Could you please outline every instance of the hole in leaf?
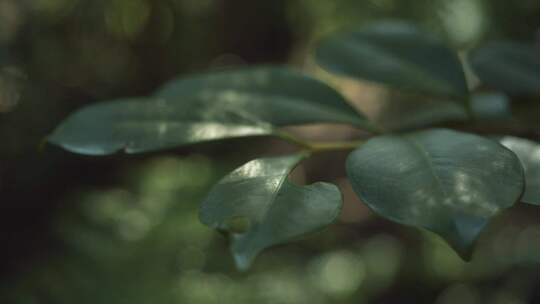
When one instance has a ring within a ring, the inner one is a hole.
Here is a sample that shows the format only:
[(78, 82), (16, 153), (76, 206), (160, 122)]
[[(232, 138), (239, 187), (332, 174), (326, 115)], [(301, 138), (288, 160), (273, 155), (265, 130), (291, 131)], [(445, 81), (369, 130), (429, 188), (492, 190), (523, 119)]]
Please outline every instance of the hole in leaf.
[(250, 223), (250, 219), (244, 216), (237, 216), (229, 219), (225, 222), (226, 231), (227, 230), (231, 233), (238, 234), (242, 234), (248, 231), (250, 227), (251, 221)]

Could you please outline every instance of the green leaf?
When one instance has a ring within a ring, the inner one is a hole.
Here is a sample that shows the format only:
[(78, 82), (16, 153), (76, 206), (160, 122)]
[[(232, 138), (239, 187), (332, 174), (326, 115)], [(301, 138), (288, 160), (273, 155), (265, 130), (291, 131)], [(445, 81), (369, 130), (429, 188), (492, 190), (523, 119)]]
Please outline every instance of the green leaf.
[(525, 173), (526, 187), (522, 200), (523, 202), (535, 205), (540, 205), (540, 144), (526, 139), (508, 136), (504, 136), (499, 142), (514, 152), (520, 160), (524, 168)]
[[(338, 123), (351, 124), (363, 127), (371, 128), (364, 115), (359, 113), (345, 101), (343, 97), (328, 85), (294, 70), (283, 67), (274, 67), (264, 66), (259, 67), (210, 73), (172, 81), (156, 92), (156, 96), (177, 103), (182, 103), (187, 110), (198, 107), (206, 108), (219, 108), (238, 109), (257, 120), (264, 121), (276, 126), (295, 125), (313, 123)], [(196, 95), (199, 99), (184, 99)], [(199, 102), (190, 104), (189, 100)]]
[(474, 114), (474, 118), (478, 120), (489, 120), (508, 119), (512, 117), (511, 105), (508, 96), (498, 93), (480, 93), (472, 96), (471, 100), (472, 110)]
[(237, 137), (271, 135), (274, 131), (269, 125), (244, 118), (240, 113), (210, 109), (206, 112), (195, 114), (185, 112), (175, 104), (164, 100), (147, 98), (134, 98), (94, 104), (84, 108), (71, 115), (49, 136), (48, 141), (76, 153), (91, 155), (106, 155), (122, 150), (128, 153), (138, 153), (163, 149), (201, 142)]
[(256, 255), (266, 248), (275, 245), (287, 242), (319, 229), (331, 223), (338, 217), (342, 203), (340, 191), (336, 186), (326, 183), (317, 183), (307, 186), (297, 186), (287, 181), (287, 177), (292, 170), (304, 156), (300, 155), (258, 159), (247, 163), (228, 175), (216, 185), (202, 204), (200, 211), (201, 222), (209, 226), (229, 233), (231, 241), (231, 250), (238, 268), (245, 270), (250, 266)]
[(540, 48), (523, 44), (511, 42), (493, 42), (471, 53), (470, 59), (473, 69), (482, 82), (489, 86), (513, 95), (540, 95)]
[(126, 99), (95, 104), (82, 109), (67, 118), (49, 137), (49, 141), (76, 153), (95, 155), (103, 155), (122, 150), (128, 153), (137, 153), (175, 147), (207, 141), (249, 136), (279, 135), (283, 132), (276, 132), (275, 127), (319, 122), (347, 123), (375, 131), (375, 127), (369, 123), (363, 115), (357, 112), (334, 90), (321, 82), (285, 68), (262, 67), (203, 75), (173, 81), (157, 92), (154, 97)]
[(365, 203), (378, 214), (398, 223), (425, 228), (439, 234), (465, 259), (470, 258), (475, 240), (491, 218), (503, 209), (508, 208), (518, 201), (524, 189), (523, 169), (516, 155), (498, 143), (479, 136), (442, 129), (433, 129), (401, 136), (393, 135), (382, 136), (371, 139), (363, 146), (351, 154), (347, 161), (347, 172), (354, 190)]
[(422, 31), (414, 25), (404, 22), (393, 21), (376, 23), (356, 32), (333, 36), (322, 42), (316, 53), (316, 58), (322, 67), (332, 72), (392, 86), (403, 89), (441, 96), (464, 98), (468, 95), (468, 89), (461, 63), (456, 53), (445, 46), (439, 39)]
[[(382, 102), (381, 101), (379, 114), (373, 119), (376, 123), (387, 130), (408, 130), (436, 125), (437, 124), (448, 122), (469, 121), (470, 118), (465, 107), (451, 100), (445, 99), (438, 99), (415, 96), (394, 96)], [(476, 120), (493, 120), (511, 118), (511, 113), (510, 104), (507, 96), (501, 94), (491, 93), (474, 94), (471, 98), (472, 109)]]

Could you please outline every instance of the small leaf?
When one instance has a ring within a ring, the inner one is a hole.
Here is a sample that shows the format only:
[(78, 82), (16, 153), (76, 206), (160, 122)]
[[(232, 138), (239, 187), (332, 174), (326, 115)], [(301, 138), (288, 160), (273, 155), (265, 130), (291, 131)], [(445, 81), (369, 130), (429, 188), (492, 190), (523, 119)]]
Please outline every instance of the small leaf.
[(242, 166), (227, 176), (216, 185), (202, 204), (200, 211), (201, 222), (209, 226), (230, 233), (231, 243), (231, 250), (238, 268), (244, 270), (248, 268), (257, 254), (268, 247), (286, 242), (322, 228), (330, 224), (338, 217), (342, 203), (340, 191), (336, 186), (326, 183), (317, 183), (307, 186), (297, 186), (287, 181), (287, 176), (304, 156), (298, 155), (257, 159)]
[(510, 42), (493, 42), (471, 53), (470, 59), (473, 69), (482, 82), (489, 86), (513, 95), (531, 95), (535, 96), (540, 95), (540, 48), (518, 43)]
[[(181, 103), (188, 111), (195, 107), (214, 108), (240, 109), (255, 119), (269, 123), (275, 126), (297, 125), (311, 123), (339, 123), (350, 124), (371, 128), (365, 117), (348, 104), (342, 96), (329, 86), (315, 79), (293, 70), (282, 67), (272, 67), (268, 66), (210, 73), (172, 81), (159, 90), (155, 95), (175, 103)], [(197, 96), (197, 99), (185, 99), (191, 96)], [(196, 104), (188, 102), (192, 100), (200, 103)]]
[[(389, 98), (381, 103), (378, 115), (373, 121), (387, 130), (408, 130), (436, 125), (447, 122), (470, 121), (466, 108), (451, 100), (428, 98), (417, 96), (398, 96), (400, 95)], [(476, 120), (493, 120), (511, 118), (511, 112), (509, 100), (505, 95), (493, 93), (474, 94), (471, 98), (472, 109)]]
[(540, 205), (540, 144), (526, 139), (508, 136), (505, 136), (499, 141), (504, 145), (515, 153), (521, 161), (525, 171), (526, 188), (522, 200), (523, 202), (535, 205)]
[(442, 129), (434, 129), (401, 136), (390, 135), (373, 138), (360, 148), (352, 153), (347, 160), (347, 172), (354, 190), (367, 205), (380, 215), (398, 223), (421, 227), (432, 231), (442, 236), (465, 260), (470, 257), (475, 240), (490, 218), (503, 209), (508, 208), (518, 201), (524, 189), (523, 169), (516, 155), (498, 143), (479, 136)]
[(480, 93), (472, 96), (471, 103), (475, 119), (480, 120), (487, 120), (508, 119), (512, 117), (511, 105), (508, 96), (503, 94), (495, 93)]
[(317, 61), (325, 68), (332, 72), (375, 82), (386, 84), (399, 88), (441, 96), (448, 96), (462, 98), (468, 96), (468, 89), (462, 65), (456, 53), (448, 48), (437, 38), (429, 34), (423, 32), (413, 24), (393, 21), (376, 23), (356, 32), (331, 37), (322, 43), (316, 53)]
[(135, 98), (94, 104), (84, 108), (71, 115), (49, 136), (48, 141), (76, 153), (91, 155), (106, 155), (122, 150), (128, 153), (138, 153), (163, 149), (201, 142), (237, 137), (269, 135), (273, 134), (273, 129), (266, 124), (249, 120), (234, 112), (208, 112), (195, 115), (183, 111), (173, 104), (164, 100), (146, 98)]

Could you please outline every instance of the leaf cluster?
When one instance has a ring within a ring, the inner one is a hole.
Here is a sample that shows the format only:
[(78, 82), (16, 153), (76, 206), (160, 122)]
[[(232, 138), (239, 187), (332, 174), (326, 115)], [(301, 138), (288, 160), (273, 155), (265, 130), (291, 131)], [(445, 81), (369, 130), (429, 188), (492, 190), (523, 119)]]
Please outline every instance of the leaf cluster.
[[(321, 42), (315, 52), (315, 58), (321, 67), (332, 73), (384, 85), (393, 91), (417, 94), (417, 99), (405, 102), (397, 100), (380, 114), (387, 120), (373, 120), (353, 107), (340, 93), (320, 80), (293, 69), (281, 66), (261, 66), (201, 74), (173, 80), (149, 96), (96, 103), (73, 113), (48, 137), (48, 141), (73, 152), (90, 155), (105, 155), (118, 152), (135, 153), (154, 151), (204, 142), (256, 136), (272, 136), (298, 145), (298, 153), (251, 160), (224, 177), (210, 192), (199, 208), (202, 223), (230, 235), (232, 253), (239, 269), (247, 269), (258, 253), (266, 248), (296, 239), (333, 223), (339, 215), (342, 204), (341, 192), (335, 185), (320, 182), (310, 185), (296, 185), (287, 178), (296, 166), (314, 153), (345, 149), (352, 150), (345, 164), (348, 177), (358, 197), (377, 214), (394, 222), (431, 231), (441, 236), (465, 259), (469, 259), (479, 235), (493, 217), (521, 201), (540, 205), (540, 193), (536, 187), (540, 182), (540, 144), (514, 135), (512, 128), (489, 131), (489, 138), (478, 134), (483, 126), (518, 125), (522, 122), (508, 110), (520, 97), (537, 98), (540, 94), (540, 51), (534, 47), (510, 42), (494, 42), (467, 53), (463, 58), (437, 37), (412, 24), (400, 21), (385, 21), (372, 24), (355, 32), (330, 36)], [(325, 143), (307, 141), (285, 131), (283, 127), (313, 123), (335, 123), (349, 125), (364, 131), (367, 136), (347, 142)], [(469, 64), (482, 85), (474, 87), (470, 85), (464, 67)]]

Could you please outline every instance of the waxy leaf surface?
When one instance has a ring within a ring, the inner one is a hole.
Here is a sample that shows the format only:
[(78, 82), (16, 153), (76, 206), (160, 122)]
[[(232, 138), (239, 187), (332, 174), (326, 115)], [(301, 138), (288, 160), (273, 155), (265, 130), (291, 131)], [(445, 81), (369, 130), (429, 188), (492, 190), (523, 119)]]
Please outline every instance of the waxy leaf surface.
[(356, 32), (333, 36), (322, 42), (316, 53), (316, 59), (323, 68), (335, 73), (357, 78), (389, 85), (394, 87), (436, 95), (449, 96), (462, 98), (468, 95), (468, 89), (461, 63), (456, 53), (448, 48), (437, 38), (422, 31), (414, 25), (405, 22), (393, 21), (386, 21), (372, 24)]
[(162, 88), (152, 97), (127, 99), (93, 104), (77, 111), (66, 119), (49, 137), (49, 141), (73, 152), (94, 155), (110, 154), (122, 150), (128, 153), (135, 153), (158, 150), (209, 141), (248, 136), (279, 135), (284, 133), (275, 131), (275, 127), (312, 123), (340, 123), (357, 125), (369, 130), (375, 129), (365, 118), (346, 103), (342, 96), (325, 84), (295, 71), (284, 68), (264, 67), (201, 75), (173, 81)]
[(522, 200), (523, 202), (535, 205), (540, 205), (540, 144), (536, 142), (521, 138), (506, 136), (499, 141), (505, 146), (515, 153), (521, 161), (525, 171), (526, 189), (523, 195)]
[(237, 137), (271, 135), (273, 131), (272, 127), (266, 124), (247, 119), (235, 112), (222, 111), (201, 113), (197, 116), (182, 111), (174, 104), (162, 99), (138, 98), (99, 103), (83, 108), (70, 116), (48, 137), (49, 141), (70, 151), (82, 154), (95, 155), (105, 155), (120, 151), (128, 153), (137, 153), (170, 148), (196, 143)]
[(495, 89), (514, 95), (531, 95), (536, 96), (540, 95), (540, 48), (528, 45), (511, 42), (493, 42), (471, 53), (470, 59), (473, 69), (482, 82)]
[[(364, 126), (368, 125), (365, 117), (348, 104), (343, 97), (332, 88), (321, 82), (297, 71), (282, 67), (264, 67), (258, 67), (209, 73), (186, 78), (181, 78), (170, 82), (157, 91), (156, 96), (175, 102), (182, 103), (188, 111), (193, 108), (201, 107), (205, 109), (210, 107), (217, 108), (234, 109), (242, 112), (256, 120), (264, 121), (276, 126), (296, 125), (311, 123), (340, 123)], [(197, 104), (183, 101), (190, 96), (198, 96)]]
[(317, 183), (306, 186), (298, 186), (291, 183), (287, 180), (287, 176), (304, 156), (298, 155), (256, 159), (240, 167), (220, 181), (211, 191), (201, 206), (200, 213), (201, 222), (216, 229), (229, 233), (231, 242), (231, 250), (238, 268), (244, 270), (248, 268), (257, 254), (268, 247), (286, 242), (300, 237), (308, 233), (316, 231), (330, 224), (338, 217), (342, 203), (341, 193), (336, 186), (326, 183)]
[(424, 228), (439, 234), (466, 260), (471, 256), (473, 245), (479, 234), (491, 218), (502, 210), (508, 208), (518, 201), (524, 189), (523, 169), (516, 155), (506, 148), (496, 142), (479, 136), (442, 129), (433, 129), (400, 136), (390, 135), (373, 138), (349, 156), (347, 163), (347, 172), (354, 190), (365, 203), (378, 214), (395, 222)]

